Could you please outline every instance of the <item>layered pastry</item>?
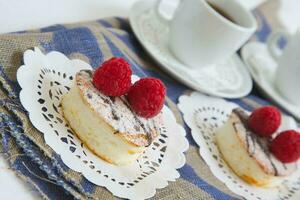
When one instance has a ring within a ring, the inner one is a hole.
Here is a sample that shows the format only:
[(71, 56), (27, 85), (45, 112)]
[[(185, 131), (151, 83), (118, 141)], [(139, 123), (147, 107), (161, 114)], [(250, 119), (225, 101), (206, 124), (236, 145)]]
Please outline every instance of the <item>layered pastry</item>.
[[(63, 97), (62, 106), (64, 116), (67, 121), (76, 134), (85, 145), (97, 155), (104, 160), (110, 163), (118, 165), (126, 165), (136, 160), (159, 134), (162, 123), (162, 115), (160, 111), (154, 116), (150, 118), (146, 118), (138, 115), (132, 108), (126, 96), (122, 92), (117, 96), (109, 96), (103, 93), (111, 92), (110, 93), (116, 92), (115, 88), (111, 89), (112, 85), (116, 84), (116, 74), (109, 72), (111, 74), (110, 78), (115, 77), (114, 79), (107, 82), (109, 90), (100, 91), (95, 85), (93, 78), (93, 71), (85, 70), (77, 73), (75, 78), (74, 85), (68, 93)], [(109, 62), (109, 67), (108, 71), (111, 71), (111, 66), (117, 66), (120, 73), (120, 60), (114, 60)], [(101, 76), (96, 77), (100, 79), (106, 74), (100, 71)], [(124, 79), (121, 87), (118, 87), (119, 91), (122, 86), (124, 89)], [(107, 70), (104, 66), (101, 70)]]
[(160, 114), (153, 118), (147, 119), (137, 116), (131, 109), (127, 100), (124, 96), (118, 97), (110, 97), (103, 94), (94, 87), (92, 83), (92, 71), (81, 71), (76, 75), (74, 87), (64, 97), (62, 101), (62, 105), (64, 116), (67, 120), (72, 128), (80, 139), (96, 154), (106, 161), (119, 165), (127, 164), (137, 159), (140, 154), (150, 145), (153, 139), (157, 137), (162, 120)]
[[(270, 148), (273, 138), (271, 137), (264, 137), (260, 134), (254, 133), (249, 127), (249, 115), (244, 111), (240, 109), (234, 109), (228, 120), (216, 133), (216, 139), (217, 145), (226, 162), (235, 173), (246, 182), (253, 185), (261, 187), (272, 187), (277, 185), (282, 181), (282, 177), (289, 175), (297, 169), (297, 163), (293, 162), (285, 163), (277, 159), (271, 152)], [(256, 125), (262, 127), (263, 120), (261, 119), (260, 124)], [(265, 125), (270, 131), (270, 127), (267, 127), (270, 122)], [(256, 118), (261, 118), (260, 116)]]

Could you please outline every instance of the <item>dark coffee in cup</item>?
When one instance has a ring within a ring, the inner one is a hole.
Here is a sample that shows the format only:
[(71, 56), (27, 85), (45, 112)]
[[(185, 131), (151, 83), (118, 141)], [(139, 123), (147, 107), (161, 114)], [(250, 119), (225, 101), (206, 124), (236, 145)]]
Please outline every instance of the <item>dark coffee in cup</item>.
[(221, 8), (214, 4), (208, 1), (207, 0), (208, 5), (212, 8), (218, 13), (228, 20), (232, 22), (232, 23), (236, 23), (236, 21), (225, 11)]

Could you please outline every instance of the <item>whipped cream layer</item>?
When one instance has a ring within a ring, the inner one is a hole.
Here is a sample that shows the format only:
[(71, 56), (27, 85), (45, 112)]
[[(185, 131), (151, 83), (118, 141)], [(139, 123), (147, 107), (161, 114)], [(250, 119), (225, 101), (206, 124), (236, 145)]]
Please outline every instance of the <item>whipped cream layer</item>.
[(110, 97), (103, 94), (96, 88), (94, 86), (92, 82), (92, 71), (88, 70), (82, 70), (76, 74), (76, 84), (80, 91), (83, 99), (97, 115), (106, 121), (110, 125), (115, 129), (115, 134), (121, 134), (127, 140), (138, 146), (149, 146), (155, 137), (159, 135), (162, 123), (162, 113), (160, 113), (156, 116), (152, 118), (148, 119), (137, 116), (131, 108), (125, 96), (117, 97)]
[(237, 108), (232, 112), (237, 115), (241, 121), (241, 123), (235, 123), (234, 125), (236, 132), (244, 146), (247, 150), (250, 156), (254, 158), (267, 174), (270, 174), (276, 176), (285, 176), (290, 174), (296, 170), (298, 166), (297, 167), (297, 162), (285, 164), (280, 161), (273, 156), (269, 149), (270, 144), (273, 138), (262, 137), (254, 133), (248, 128), (247, 123), (249, 116), (246, 112), (241, 109)]

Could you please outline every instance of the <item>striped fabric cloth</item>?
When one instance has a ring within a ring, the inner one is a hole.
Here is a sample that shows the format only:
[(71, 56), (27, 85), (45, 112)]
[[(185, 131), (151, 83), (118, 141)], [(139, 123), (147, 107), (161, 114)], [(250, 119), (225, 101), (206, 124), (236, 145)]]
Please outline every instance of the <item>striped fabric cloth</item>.
[[(117, 199), (107, 189), (95, 185), (86, 180), (81, 174), (66, 167), (58, 155), (44, 142), (43, 135), (31, 125), (27, 113), (21, 105), (18, 97), (20, 88), (16, 80), (16, 71), (22, 63), (23, 52), (27, 49), (37, 46), (46, 53), (55, 50), (63, 53), (72, 59), (77, 58), (88, 62), (94, 68), (110, 57), (116, 56), (125, 58), (131, 65), (135, 74), (139, 76), (153, 76), (162, 79), (167, 87), (168, 95), (167, 104), (174, 113), (178, 120), (186, 129), (190, 147), (186, 153), (187, 163), (179, 170), (181, 177), (175, 182), (170, 182), (166, 188), (158, 190), (153, 199), (236, 199), (242, 198), (229, 191), (226, 186), (214, 177), (198, 153), (198, 148), (191, 136), (189, 128), (184, 123), (181, 114), (176, 105), (179, 96), (190, 91), (189, 89), (160, 70), (138, 43), (130, 29), (128, 21), (120, 17), (77, 24), (63, 25), (57, 25), (37, 30), (0, 35), (0, 117), (1, 140), (0, 147), (1, 151), (9, 162), (12, 170), (15, 170), (20, 177), (30, 184), (46, 199)], [(269, 10), (269, 5), (265, 5), (255, 12), (260, 26), (252, 40), (265, 41), (272, 28), (264, 15)], [(245, 98), (232, 101), (249, 110), (269, 103), (259, 98), (257, 93), (254, 89), (251, 94)]]

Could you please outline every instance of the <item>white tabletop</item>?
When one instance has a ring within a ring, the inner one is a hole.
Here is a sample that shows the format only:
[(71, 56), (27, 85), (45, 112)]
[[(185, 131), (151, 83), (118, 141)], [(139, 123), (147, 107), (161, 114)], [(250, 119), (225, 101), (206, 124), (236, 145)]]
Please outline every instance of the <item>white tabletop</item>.
[[(22, 0), (0, 0), (0, 33), (4, 33), (39, 28), (59, 23), (67, 23), (78, 22), (97, 19), (110, 16), (128, 16), (129, 9), (136, 0)], [(251, 9), (265, 0), (240, 0), (243, 5), (248, 8)]]
[(28, 200), (39, 199), (40, 197), (34, 189), (24, 183), (21, 179), (17, 177), (13, 170), (9, 169), (7, 161), (4, 159), (2, 155), (0, 157), (0, 199), (7, 199), (24, 200)]
[(136, 0), (24, 0), (26, 1), (18, 0), (0, 0), (0, 33), (18, 31), (43, 27), (59, 23), (67, 23), (78, 22), (97, 19), (110, 16), (128, 16), (129, 9)]

